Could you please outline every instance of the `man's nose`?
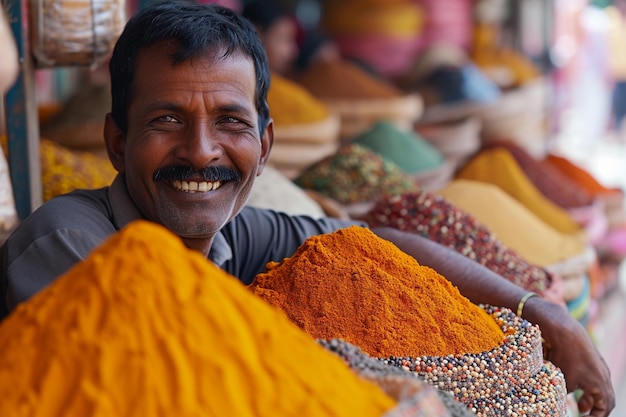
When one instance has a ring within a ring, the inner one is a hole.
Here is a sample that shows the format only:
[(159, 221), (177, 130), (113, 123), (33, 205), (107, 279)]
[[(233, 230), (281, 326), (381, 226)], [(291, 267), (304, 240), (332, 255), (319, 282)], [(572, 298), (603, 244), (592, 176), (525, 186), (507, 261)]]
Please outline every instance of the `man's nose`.
[(210, 127), (203, 123), (197, 123), (187, 129), (185, 135), (182, 146), (179, 147), (179, 156), (184, 159), (187, 159), (192, 167), (201, 168), (207, 166), (213, 161), (217, 160), (223, 155), (223, 149), (219, 141), (218, 136)]

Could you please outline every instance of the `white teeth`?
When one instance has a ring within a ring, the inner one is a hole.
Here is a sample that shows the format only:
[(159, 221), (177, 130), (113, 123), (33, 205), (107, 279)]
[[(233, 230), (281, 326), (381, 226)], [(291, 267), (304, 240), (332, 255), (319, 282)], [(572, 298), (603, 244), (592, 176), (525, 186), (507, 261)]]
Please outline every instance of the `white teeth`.
[(218, 181), (214, 182), (209, 182), (183, 181), (175, 180), (171, 183), (176, 189), (191, 193), (198, 192), (205, 192), (214, 190), (220, 187), (222, 182)]

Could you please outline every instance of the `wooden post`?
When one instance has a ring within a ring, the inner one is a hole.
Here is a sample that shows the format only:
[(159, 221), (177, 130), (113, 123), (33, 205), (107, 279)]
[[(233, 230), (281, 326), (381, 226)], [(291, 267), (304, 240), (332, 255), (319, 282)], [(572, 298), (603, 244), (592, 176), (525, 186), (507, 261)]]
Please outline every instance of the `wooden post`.
[(17, 81), (7, 93), (5, 99), (5, 113), (8, 144), (8, 153), (7, 157), (17, 212), (20, 219), (24, 219), (42, 203), (42, 194), (40, 156), (39, 151), (39, 128), (35, 90), (35, 67), (33, 58), (31, 53), (28, 14), (28, 0), (2, 0), (17, 44), (20, 63), (20, 70)]

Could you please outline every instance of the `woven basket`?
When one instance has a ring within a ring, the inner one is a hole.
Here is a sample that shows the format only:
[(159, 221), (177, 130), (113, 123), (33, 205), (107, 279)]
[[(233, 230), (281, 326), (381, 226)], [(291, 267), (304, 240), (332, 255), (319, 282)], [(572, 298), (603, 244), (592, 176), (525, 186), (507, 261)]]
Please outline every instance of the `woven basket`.
[(96, 66), (106, 60), (112, 51), (115, 43), (126, 22), (125, 1), (121, 0), (29, 0), (31, 29), (31, 49), (38, 67), (83, 66)]
[(480, 132), (480, 121), (475, 117), (468, 117), (460, 119), (435, 123), (419, 123), (414, 130), (444, 155), (447, 160), (454, 164), (455, 169), (461, 167), (473, 154), (479, 150), (481, 145)]
[(274, 144), (271, 151), (268, 163), (290, 179), (296, 178), (303, 170), (317, 162), (335, 153), (338, 149), (340, 144), (339, 140), (340, 118), (334, 114), (330, 114), (327, 118), (319, 122), (299, 125), (279, 126), (274, 126)]
[(312, 145), (321, 144), (326, 144), (332, 142), (338, 142), (340, 127), (340, 117), (332, 112), (329, 116), (322, 120), (305, 124), (281, 125), (274, 124), (274, 146), (284, 144), (308, 144)]
[(334, 99), (320, 98), (331, 110), (339, 115), (341, 119), (340, 142), (345, 143), (350, 142), (357, 136), (373, 127), (376, 122), (383, 120), (388, 120), (404, 130), (412, 130), (414, 125), (421, 115), (423, 110), (423, 102), (420, 96), (416, 94), (409, 94), (398, 98), (382, 99)]
[(302, 171), (334, 153), (338, 150), (339, 144), (330, 142), (323, 144), (316, 145), (306, 144), (283, 144), (273, 147), (268, 164), (274, 167), (290, 179), (295, 179)]
[(456, 166), (452, 161), (445, 159), (441, 165), (433, 169), (418, 172), (412, 175), (416, 179), (422, 190), (427, 191), (433, 191), (442, 188), (446, 185), (453, 179)]
[(547, 136), (546, 125), (546, 114), (545, 110), (547, 89), (544, 80), (540, 79), (513, 90), (504, 92), (499, 100), (494, 104), (487, 107), (479, 114), (482, 122), (482, 130), (481, 135), (483, 143), (488, 143), (505, 139), (516, 143), (536, 158), (543, 159), (546, 155), (547, 150), (546, 141)]

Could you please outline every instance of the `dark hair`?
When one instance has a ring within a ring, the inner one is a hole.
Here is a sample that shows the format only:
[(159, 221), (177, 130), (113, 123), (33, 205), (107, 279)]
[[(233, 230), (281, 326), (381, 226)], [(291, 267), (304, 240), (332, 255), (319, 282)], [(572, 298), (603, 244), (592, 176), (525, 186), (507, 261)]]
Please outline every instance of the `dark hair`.
[(109, 64), (111, 83), (112, 107), (112, 118), (123, 133), (127, 134), (128, 124), (128, 109), (138, 54), (140, 50), (164, 41), (173, 40), (177, 41), (178, 49), (171, 57), (173, 66), (193, 58), (223, 51), (222, 57), (227, 57), (236, 52), (242, 52), (253, 60), (256, 77), (256, 104), (260, 133), (261, 135), (269, 120), (269, 109), (267, 98), (270, 81), (270, 75), (268, 61), (264, 48), (254, 28), (251, 23), (230, 9), (214, 4), (199, 4), (192, 0), (168, 0), (161, 2), (153, 3), (141, 9), (129, 19), (114, 48)]

